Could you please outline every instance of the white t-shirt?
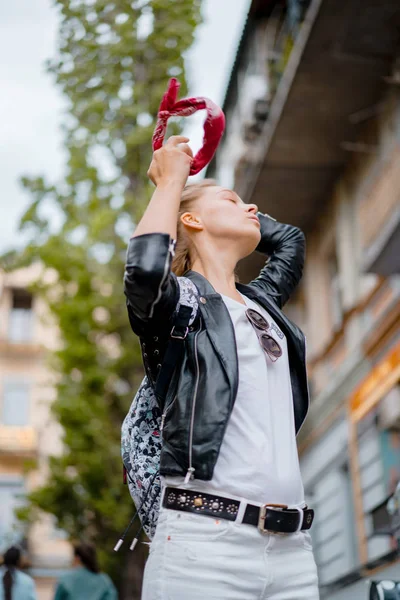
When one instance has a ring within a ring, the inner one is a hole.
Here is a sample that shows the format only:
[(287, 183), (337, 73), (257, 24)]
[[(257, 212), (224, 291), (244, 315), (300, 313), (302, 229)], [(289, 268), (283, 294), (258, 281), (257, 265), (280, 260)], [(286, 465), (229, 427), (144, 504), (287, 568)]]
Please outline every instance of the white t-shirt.
[[(304, 504), (304, 491), (300, 472), (296, 440), (292, 392), (286, 338), (271, 316), (258, 304), (242, 295), (246, 306), (228, 297), (222, 296), (233, 323), (237, 345), (239, 376), (238, 391), (234, 407), (229, 420), (211, 482), (193, 479), (185, 485), (183, 477), (163, 477), (164, 484), (200, 491), (215, 493), (236, 498), (244, 498), (258, 504), (269, 502), (294, 506)], [(261, 347), (256, 332), (246, 316), (247, 308), (255, 309), (265, 317), (271, 326), (270, 333), (279, 344), (284, 353), (273, 363)]]

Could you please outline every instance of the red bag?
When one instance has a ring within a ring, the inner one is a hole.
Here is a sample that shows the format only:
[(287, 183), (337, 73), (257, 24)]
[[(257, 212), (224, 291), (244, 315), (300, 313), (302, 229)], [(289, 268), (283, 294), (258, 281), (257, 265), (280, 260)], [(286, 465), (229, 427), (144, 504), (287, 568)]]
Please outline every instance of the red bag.
[(200, 171), (210, 162), (214, 155), (224, 131), (225, 125), (225, 117), (223, 112), (214, 102), (209, 99), (204, 97), (188, 98), (176, 101), (180, 85), (176, 78), (171, 78), (168, 89), (164, 95), (161, 102), (158, 114), (156, 127), (152, 139), (153, 152), (162, 146), (166, 132), (168, 119), (172, 116), (190, 116), (199, 110), (206, 109), (207, 113), (206, 119), (203, 125), (204, 129), (203, 146), (194, 157), (190, 171), (190, 175), (195, 175)]

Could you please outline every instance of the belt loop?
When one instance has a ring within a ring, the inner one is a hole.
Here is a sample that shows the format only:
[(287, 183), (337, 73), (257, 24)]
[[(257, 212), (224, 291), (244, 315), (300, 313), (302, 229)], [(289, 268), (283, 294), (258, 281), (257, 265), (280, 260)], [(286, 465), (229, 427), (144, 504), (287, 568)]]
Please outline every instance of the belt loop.
[(239, 508), (236, 517), (235, 521), (235, 525), (239, 525), (242, 524), (242, 523), (247, 506), (247, 502), (245, 499), (241, 498)]
[(295, 507), (295, 509), (299, 514), (300, 518), (299, 519), (299, 524), (295, 532), (300, 532), (302, 529), (304, 518), (304, 511), (303, 509), (299, 507)]

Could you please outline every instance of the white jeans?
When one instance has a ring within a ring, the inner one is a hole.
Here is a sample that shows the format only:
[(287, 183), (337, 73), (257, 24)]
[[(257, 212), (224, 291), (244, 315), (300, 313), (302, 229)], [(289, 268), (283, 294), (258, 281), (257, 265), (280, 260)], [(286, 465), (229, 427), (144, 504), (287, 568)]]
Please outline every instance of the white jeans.
[(313, 555), (310, 534), (302, 532), (283, 536), (263, 534), (254, 526), (162, 508), (160, 514), (155, 536), (151, 544), (149, 557), (146, 565), (141, 600), (319, 600), (317, 570)]

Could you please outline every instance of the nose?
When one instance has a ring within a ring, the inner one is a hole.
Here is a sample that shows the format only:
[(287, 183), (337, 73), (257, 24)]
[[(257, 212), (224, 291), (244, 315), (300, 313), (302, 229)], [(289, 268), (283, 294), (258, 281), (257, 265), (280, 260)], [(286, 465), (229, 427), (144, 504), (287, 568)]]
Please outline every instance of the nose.
[(248, 204), (247, 207), (247, 211), (250, 213), (256, 214), (258, 211), (258, 206), (255, 204)]

